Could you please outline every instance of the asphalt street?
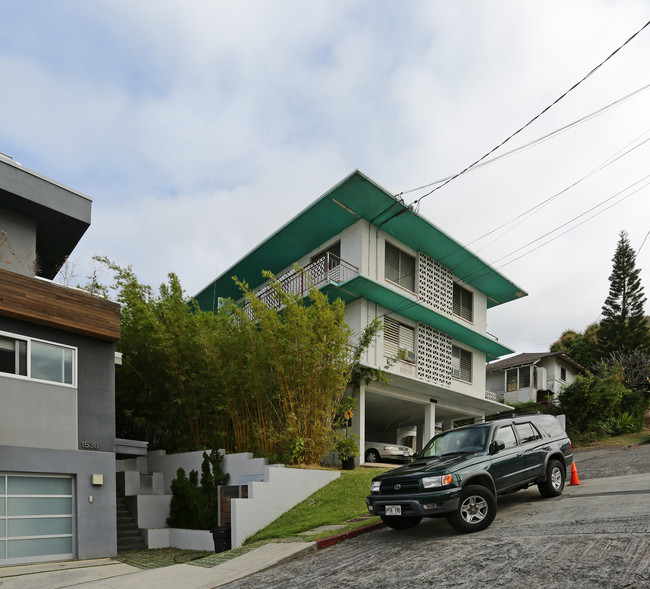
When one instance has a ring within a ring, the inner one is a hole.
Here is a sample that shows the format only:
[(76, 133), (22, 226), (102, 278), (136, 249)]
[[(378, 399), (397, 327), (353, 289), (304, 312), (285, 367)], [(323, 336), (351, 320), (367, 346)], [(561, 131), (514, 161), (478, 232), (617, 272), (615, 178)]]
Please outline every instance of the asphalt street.
[(580, 451), (575, 454), (581, 486), (567, 486), (562, 496), (552, 499), (542, 499), (535, 486), (499, 499), (497, 519), (486, 531), (468, 535), (459, 535), (450, 528), (444, 519), (425, 520), (412, 530), (396, 531), (385, 528), (280, 565), (227, 585), (231, 589), (260, 588), (399, 588), (456, 588), (483, 587), (543, 589), (600, 587), (618, 589), (646, 589), (650, 587), (650, 444), (638, 447)]

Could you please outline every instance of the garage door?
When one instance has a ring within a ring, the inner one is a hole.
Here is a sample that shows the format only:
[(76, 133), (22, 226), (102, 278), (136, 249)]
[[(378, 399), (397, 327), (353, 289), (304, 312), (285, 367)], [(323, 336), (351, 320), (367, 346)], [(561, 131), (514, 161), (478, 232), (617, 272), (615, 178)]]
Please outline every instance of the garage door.
[(18, 475), (0, 473), (0, 565), (12, 563), (67, 559), (73, 558), (73, 486), (71, 477)]

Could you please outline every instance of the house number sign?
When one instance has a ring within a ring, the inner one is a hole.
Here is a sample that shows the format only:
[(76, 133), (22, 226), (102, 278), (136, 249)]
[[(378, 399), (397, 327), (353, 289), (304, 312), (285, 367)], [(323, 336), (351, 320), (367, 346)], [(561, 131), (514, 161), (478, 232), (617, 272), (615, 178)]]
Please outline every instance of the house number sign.
[(95, 441), (81, 441), (81, 448), (84, 449), (99, 449), (99, 443)]

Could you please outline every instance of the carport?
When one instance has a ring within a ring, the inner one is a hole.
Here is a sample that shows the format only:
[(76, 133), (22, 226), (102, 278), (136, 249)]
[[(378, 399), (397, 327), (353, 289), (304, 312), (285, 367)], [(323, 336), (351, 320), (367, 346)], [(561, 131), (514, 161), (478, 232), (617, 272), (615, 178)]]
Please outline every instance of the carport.
[[(392, 443), (413, 447), (417, 452), (437, 431), (451, 429), (456, 421), (469, 418), (478, 418), (507, 409), (508, 406), (487, 399), (436, 387), (432, 394), (431, 385), (412, 378), (390, 375), (389, 384), (385, 386), (376, 382), (360, 386), (358, 404), (358, 419), (353, 419), (353, 430), (360, 438), (360, 448), (363, 450), (365, 440)], [(363, 462), (363, 452), (361, 451), (361, 462)]]

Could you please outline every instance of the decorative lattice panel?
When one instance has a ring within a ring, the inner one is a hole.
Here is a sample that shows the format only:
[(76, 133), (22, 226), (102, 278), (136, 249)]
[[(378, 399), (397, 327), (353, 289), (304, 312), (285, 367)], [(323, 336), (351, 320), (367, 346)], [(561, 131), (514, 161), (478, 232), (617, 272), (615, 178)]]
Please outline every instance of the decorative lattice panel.
[(448, 335), (422, 323), (418, 323), (417, 334), (417, 346), (418, 350), (417, 375), (422, 380), (442, 386), (451, 387), (452, 361), (452, 338)]
[(420, 252), (418, 256), (419, 272), (419, 279), (418, 292), (421, 301), (438, 311), (449, 315), (453, 315), (453, 273), (436, 261)]

